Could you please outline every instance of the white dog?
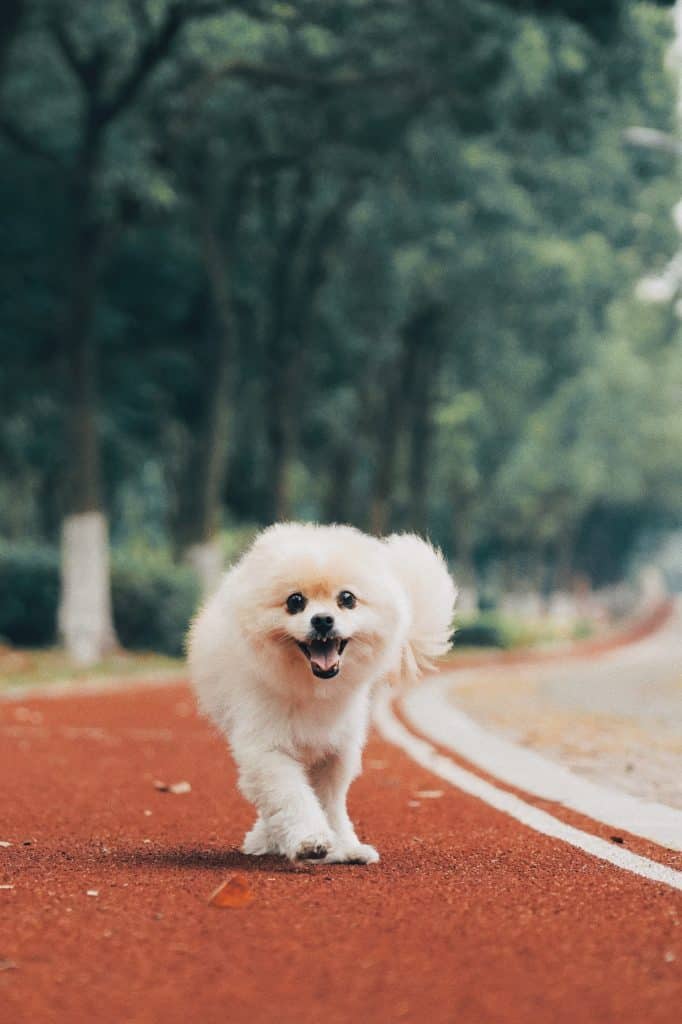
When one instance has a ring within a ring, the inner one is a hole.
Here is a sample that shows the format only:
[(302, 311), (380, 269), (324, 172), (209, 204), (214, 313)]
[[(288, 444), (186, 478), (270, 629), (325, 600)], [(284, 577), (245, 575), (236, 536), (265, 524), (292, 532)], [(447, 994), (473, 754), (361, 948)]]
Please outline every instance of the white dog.
[(263, 531), (194, 620), (189, 639), (189, 666), (201, 708), (227, 736), (239, 771), (239, 789), (256, 807), (259, 816), (241, 846), (244, 854), (281, 854), (292, 860), (310, 859), (331, 862), (373, 863), (379, 859), (376, 849), (359, 841), (345, 807), (349, 784), (360, 772), (373, 686), (380, 680), (414, 679), (449, 647), (456, 591), (441, 554), (414, 534), (377, 539), (350, 527), (284, 523)]

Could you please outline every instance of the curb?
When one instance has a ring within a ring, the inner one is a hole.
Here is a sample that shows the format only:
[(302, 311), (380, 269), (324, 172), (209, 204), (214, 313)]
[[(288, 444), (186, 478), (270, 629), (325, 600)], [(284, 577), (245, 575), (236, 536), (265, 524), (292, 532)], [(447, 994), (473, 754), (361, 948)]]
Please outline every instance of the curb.
[(11, 686), (0, 691), (0, 703), (36, 699), (54, 699), (73, 696), (97, 696), (121, 692), (131, 689), (151, 689), (182, 684), (188, 680), (187, 671), (172, 670), (138, 675), (109, 676), (99, 679), (65, 680), (57, 682), (45, 682)]

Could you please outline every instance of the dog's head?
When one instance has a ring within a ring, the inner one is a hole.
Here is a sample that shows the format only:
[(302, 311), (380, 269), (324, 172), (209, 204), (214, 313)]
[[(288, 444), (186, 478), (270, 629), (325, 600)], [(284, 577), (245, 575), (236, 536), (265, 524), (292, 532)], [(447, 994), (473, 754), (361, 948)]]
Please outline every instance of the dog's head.
[(297, 682), (313, 683), (317, 680), (360, 681), (372, 669), (398, 656), (408, 615), (406, 595), (389, 569), (383, 543), (350, 527), (280, 524), (264, 532), (245, 556), (232, 580), (232, 599), (242, 632), (263, 671), (284, 674)]

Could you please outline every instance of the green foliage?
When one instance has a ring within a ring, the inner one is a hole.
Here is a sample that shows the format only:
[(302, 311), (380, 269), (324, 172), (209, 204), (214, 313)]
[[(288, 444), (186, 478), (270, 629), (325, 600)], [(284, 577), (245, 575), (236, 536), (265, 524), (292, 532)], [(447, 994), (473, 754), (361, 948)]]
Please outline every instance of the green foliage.
[(224, 529), (221, 533), (220, 538), (225, 564), (229, 565), (238, 560), (252, 542), (257, 532), (257, 526), (252, 524), (244, 524), (242, 525)]
[(470, 621), (464, 622), (458, 626), (453, 638), (453, 644), (455, 648), (462, 647), (491, 647), (504, 649), (507, 645), (503, 631), (494, 617), (489, 614)]
[[(176, 566), (161, 557), (140, 557), (139, 550), (136, 555), (118, 554), (114, 560), (112, 576), (112, 594), (115, 626), (119, 640), (125, 647), (177, 656), (182, 654), (185, 634), (191, 617), (199, 605), (199, 585), (190, 570)], [(59, 595), (59, 556), (57, 550), (49, 546), (3, 544), (0, 549), (0, 637), (20, 646), (47, 646), (56, 642), (56, 626)]]
[(466, 647), (491, 647), (505, 650), (527, 648), (553, 639), (552, 629), (548, 627), (546, 622), (535, 624), (526, 620), (519, 620), (492, 610), (480, 612), (474, 616), (464, 618), (458, 622), (453, 638), (454, 649)]
[(54, 643), (56, 632), (56, 613), (59, 595), (59, 576), (58, 553), (53, 549), (31, 544), (12, 545), (2, 544), (0, 548), (0, 637), (14, 644), (28, 646), (46, 646)]
[(114, 560), (112, 575), (112, 596), (115, 629), (119, 640), (126, 648), (159, 652), (177, 657), (184, 653), (184, 640), (191, 617), (197, 609), (200, 595), (197, 581), (191, 570), (157, 560), (146, 563), (119, 554)]
[[(668, 156), (625, 146), (622, 132), (634, 123), (671, 130), (676, 99), (663, 63), (672, 28), (665, 4), (450, 0), (421, 4), (376, 4), (366, 0), (225, 5), (208, 17), (209, 5), (171, 0), (112, 1), (95, 9), (74, 0), (31, 0), (1, 64), (0, 207), (8, 243), (1, 252), (0, 343), (2, 350), (0, 453), (9, 483), (0, 483), (0, 536), (56, 542), (64, 500), (66, 394), (55, 342), (72, 276), (74, 223), (96, 240), (97, 275), (80, 309), (93, 309), (89, 333), (98, 368), (104, 495), (115, 545), (131, 550), (132, 538), (173, 553), (222, 525), (227, 559), (237, 556), (254, 526), (285, 515), (351, 521), (363, 527), (427, 529), (469, 576), (495, 558), (586, 565), (597, 578), (605, 565), (592, 525), (614, 538), (620, 565), (641, 528), (682, 515), (678, 397), (682, 362), (679, 323), (668, 309), (648, 307), (634, 299), (637, 280), (667, 263), (678, 241), (669, 213), (680, 186)], [(115, 565), (115, 603), (123, 642), (175, 651), (193, 599), (184, 573), (156, 563), (136, 570), (137, 550), (126, 566)], [(229, 421), (224, 452), (210, 401), (219, 352), (225, 352)], [(151, 46), (165, 24), (181, 19), (167, 48)], [(219, 474), (206, 467), (205, 453), (219, 449)], [(84, 174), (88, 185), (84, 212), (75, 199)], [(72, 53), (55, 32), (55, 21), (67, 30)]]

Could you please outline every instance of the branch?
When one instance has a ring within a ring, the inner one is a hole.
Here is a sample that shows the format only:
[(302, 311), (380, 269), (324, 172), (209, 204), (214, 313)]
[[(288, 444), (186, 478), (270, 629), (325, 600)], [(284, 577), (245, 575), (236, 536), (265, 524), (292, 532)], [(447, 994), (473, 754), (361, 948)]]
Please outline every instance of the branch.
[[(169, 5), (156, 31), (148, 37), (139, 50), (137, 58), (110, 100), (102, 105), (102, 118), (106, 122), (114, 119), (131, 104), (149, 76), (169, 52), (174, 41), (184, 26), (190, 21), (215, 15), (225, 11), (225, 4), (217, 0), (174, 0)], [(134, 4), (138, 9), (138, 24), (143, 15), (139, 4)]]
[(82, 57), (79, 53), (75, 42), (67, 30), (65, 24), (57, 17), (49, 19), (48, 28), (66, 64), (87, 92), (92, 90), (94, 75), (94, 60)]
[(0, 12), (0, 78), (3, 76), (8, 55), (11, 50), (20, 29), (22, 20), (25, 15), (25, 0), (4, 0)]
[(111, 121), (130, 105), (148, 77), (168, 51), (184, 23), (182, 8), (179, 4), (174, 3), (169, 7), (158, 31), (143, 44), (133, 65), (110, 100), (104, 103), (102, 109), (102, 117), (104, 121)]
[(146, 4), (146, 0), (128, 0), (128, 7), (133, 18), (140, 29), (145, 32), (150, 32), (152, 28), (152, 24)]
[(0, 117), (0, 133), (10, 142), (27, 155), (39, 158), (61, 168), (63, 165), (57, 154), (45, 147), (25, 133), (20, 127), (4, 117)]
[(310, 237), (307, 256), (294, 303), (299, 337), (306, 339), (315, 301), (329, 275), (329, 251), (337, 238), (348, 212), (357, 200), (361, 187), (360, 183), (356, 179), (345, 187), (334, 204), (324, 213)]

